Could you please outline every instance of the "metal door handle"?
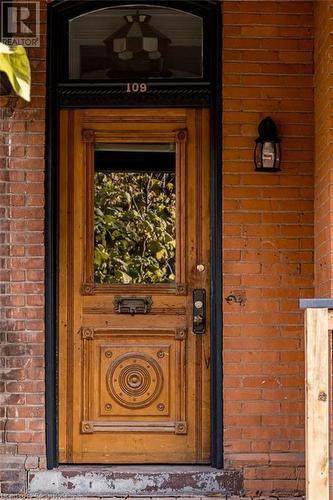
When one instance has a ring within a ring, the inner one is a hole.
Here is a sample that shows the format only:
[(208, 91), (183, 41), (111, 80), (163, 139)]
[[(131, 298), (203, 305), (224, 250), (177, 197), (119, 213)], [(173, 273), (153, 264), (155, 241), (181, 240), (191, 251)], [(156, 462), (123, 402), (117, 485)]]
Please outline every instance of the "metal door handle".
[(206, 293), (205, 289), (194, 289), (193, 292), (193, 333), (197, 334), (201, 334), (205, 333), (206, 327)]

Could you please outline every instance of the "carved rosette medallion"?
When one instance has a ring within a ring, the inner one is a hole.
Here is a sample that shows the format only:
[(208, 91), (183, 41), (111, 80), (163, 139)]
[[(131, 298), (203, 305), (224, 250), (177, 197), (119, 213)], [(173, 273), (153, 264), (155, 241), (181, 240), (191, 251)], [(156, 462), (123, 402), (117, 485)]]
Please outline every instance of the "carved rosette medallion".
[(120, 405), (127, 408), (143, 408), (151, 404), (157, 398), (161, 391), (163, 384), (163, 373), (157, 361), (148, 355), (136, 353), (128, 353), (117, 358), (110, 366), (106, 375), (107, 388), (113, 399)]
[(188, 133), (187, 129), (182, 129), (177, 132), (177, 138), (179, 142), (183, 142), (186, 141)]

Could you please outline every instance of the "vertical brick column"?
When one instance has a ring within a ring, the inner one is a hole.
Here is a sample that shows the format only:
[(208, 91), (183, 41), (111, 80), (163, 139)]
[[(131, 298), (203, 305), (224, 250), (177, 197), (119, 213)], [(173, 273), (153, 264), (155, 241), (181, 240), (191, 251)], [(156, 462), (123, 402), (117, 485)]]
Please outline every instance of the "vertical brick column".
[(333, 2), (329, 0), (320, 0), (315, 3), (315, 49), (314, 53), (315, 69), (314, 79), (315, 89), (315, 173), (315, 272), (316, 297), (333, 297), (333, 253), (332, 249), (333, 231), (332, 209), (333, 203), (333, 172), (332, 157), (333, 149), (332, 145), (333, 135), (332, 114), (333, 110), (332, 89), (333, 68), (332, 64), (333, 52)]
[[(333, 0), (317, 0), (315, 4), (315, 43), (314, 58), (315, 68), (314, 77), (315, 91), (314, 95), (315, 99), (315, 285), (317, 297), (333, 297), (333, 220), (332, 216), (333, 210), (333, 126), (332, 122), (333, 108), (333, 94), (332, 90), (333, 68), (332, 62), (333, 58)], [(333, 473), (331, 465), (330, 470), (330, 482), (331, 496), (333, 499)], [(331, 426), (331, 436), (333, 431), (332, 417), (330, 418)], [(332, 457), (333, 450), (331, 441), (330, 457)], [(331, 392), (331, 416), (332, 414), (332, 390)]]
[[(304, 383), (303, 314), (298, 307), (298, 298), (312, 296), (313, 291), (313, 5), (311, 1), (227, 1), (223, 2), (224, 15), (223, 114), (224, 248), (224, 298), (231, 294), (239, 298), (239, 303), (224, 301), (225, 449), (226, 465), (244, 468), (246, 493), (292, 495), (304, 491)], [(258, 124), (265, 116), (271, 116), (276, 122), (281, 140), (282, 154), (281, 173), (260, 173), (254, 171), (253, 154)]]
[(41, 29), (42, 47), (28, 50), (32, 73), (32, 98), (30, 104), (19, 99), (13, 117), (6, 117), (7, 109), (0, 107), (0, 302), (0, 486), (0, 493), (5, 494), (22, 494), (26, 487), (26, 470), (45, 465), (44, 378), (44, 185), (45, 90), (46, 2), (40, 2), (42, 18)]

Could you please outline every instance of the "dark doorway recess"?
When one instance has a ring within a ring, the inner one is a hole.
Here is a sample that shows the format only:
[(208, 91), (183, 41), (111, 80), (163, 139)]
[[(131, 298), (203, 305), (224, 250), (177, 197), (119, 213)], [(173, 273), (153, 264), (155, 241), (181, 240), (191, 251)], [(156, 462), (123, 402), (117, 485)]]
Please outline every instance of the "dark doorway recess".
[[(47, 97), (46, 178), (46, 220), (45, 224), (46, 246), (46, 302), (45, 311), (46, 333), (46, 422), (47, 464), (50, 469), (58, 466), (57, 413), (57, 331), (58, 207), (58, 120), (60, 108), (88, 108), (181, 107), (204, 107), (210, 109), (211, 123), (211, 265), (211, 446), (212, 467), (223, 468), (223, 408), (222, 391), (223, 383), (222, 350), (222, 169), (221, 161), (222, 113), (221, 77), (222, 45), (222, 29), (220, 0), (138, 0), (134, 1), (116, 0), (53, 0), (48, 5)], [(86, 13), (106, 8), (123, 9), (126, 5), (137, 6), (166, 7), (180, 12), (189, 13), (202, 19), (203, 55), (202, 71), (193, 78), (163, 78), (150, 77), (124, 81), (120, 78), (98, 80), (70, 79), (68, 41), (70, 20)], [(146, 83), (149, 90), (141, 93), (128, 91), (128, 83)]]

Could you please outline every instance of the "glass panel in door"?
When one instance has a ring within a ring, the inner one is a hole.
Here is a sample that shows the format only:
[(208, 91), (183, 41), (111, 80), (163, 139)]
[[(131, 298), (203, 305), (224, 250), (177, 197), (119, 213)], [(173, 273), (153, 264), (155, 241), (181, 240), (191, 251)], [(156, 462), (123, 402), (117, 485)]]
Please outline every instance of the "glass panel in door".
[(174, 144), (97, 144), (95, 148), (94, 191), (94, 283), (123, 284), (140, 284), (171, 283), (175, 282), (176, 266), (176, 174), (175, 170), (176, 158)]

